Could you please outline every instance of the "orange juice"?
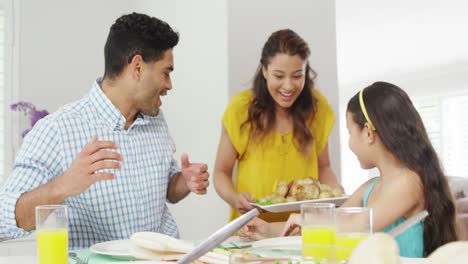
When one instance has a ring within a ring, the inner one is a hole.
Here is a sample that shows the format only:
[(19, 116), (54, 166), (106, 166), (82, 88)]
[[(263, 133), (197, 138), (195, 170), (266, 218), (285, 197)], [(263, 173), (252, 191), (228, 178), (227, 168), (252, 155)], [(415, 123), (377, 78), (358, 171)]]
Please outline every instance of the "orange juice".
[(303, 226), (302, 229), (303, 251), (303, 256), (307, 257), (311, 257), (319, 259), (330, 259), (332, 255), (332, 250), (335, 240), (335, 229), (331, 226)]
[(36, 235), (37, 237), (37, 244), (38, 256), (39, 264), (68, 264), (68, 229), (44, 229), (42, 230), (38, 230)]
[(366, 239), (369, 235), (368, 233), (337, 233), (335, 239), (335, 250), (336, 258), (339, 260), (348, 260), (353, 250), (359, 245), (362, 240)]

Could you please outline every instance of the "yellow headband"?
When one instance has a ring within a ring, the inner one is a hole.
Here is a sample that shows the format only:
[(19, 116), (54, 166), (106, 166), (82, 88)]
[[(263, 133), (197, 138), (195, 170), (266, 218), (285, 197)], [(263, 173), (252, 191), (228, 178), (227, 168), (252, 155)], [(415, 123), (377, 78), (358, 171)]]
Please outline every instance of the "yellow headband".
[(371, 121), (367, 113), (363, 98), (363, 93), (364, 89), (362, 89), (359, 94), (359, 100), (361, 109), (365, 117), (367, 122), (369, 125), (371, 129), (371, 130), (375, 131), (376, 129), (372, 122)]

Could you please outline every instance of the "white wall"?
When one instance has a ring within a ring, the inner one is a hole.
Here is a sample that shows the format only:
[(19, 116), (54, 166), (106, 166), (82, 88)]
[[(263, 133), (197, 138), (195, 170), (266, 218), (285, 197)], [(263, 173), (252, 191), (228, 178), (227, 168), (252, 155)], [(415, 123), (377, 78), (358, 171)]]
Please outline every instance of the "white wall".
[(59, 106), (82, 97), (90, 88), (95, 78), (103, 74), (104, 57), (103, 52), (105, 41), (111, 24), (121, 15), (129, 10), (130, 1), (118, 0), (103, 0), (99, 1), (87, 0), (73, 1), (51, 0), (19, 0), (20, 6), (20, 36), (19, 70), (20, 74), (19, 85), (19, 99), (33, 102), (40, 108), (46, 108), (50, 111), (55, 111)]
[[(173, 76), (173, 89), (164, 100), (163, 107), (171, 132), (177, 146), (177, 158), (182, 152), (187, 152), (193, 162), (204, 162), (208, 164), (210, 175), (212, 175), (221, 125), (221, 116), (228, 101), (227, 42), (227, 0), (171, 1), (148, 1), (137, 1), (134, 10), (149, 14), (165, 20), (180, 33), (180, 41), (174, 51), (175, 69)], [(179, 226), (182, 239), (203, 239), (227, 223), (229, 211), (223, 200), (217, 195), (210, 176), (210, 184), (207, 195), (202, 196), (191, 194), (185, 199), (177, 204), (169, 206)]]
[[(46, 0), (13, 0), (20, 7), (19, 32), (19, 65), (18, 100), (32, 101), (39, 107), (53, 111), (65, 103), (79, 98), (88, 91), (92, 81), (103, 72), (103, 48), (109, 27), (119, 15), (136, 10), (164, 19), (181, 33), (181, 40), (175, 51), (174, 88), (165, 99), (163, 107), (179, 152), (189, 152), (193, 161), (206, 161), (212, 170), (220, 128), (220, 119), (230, 96), (243, 89), (247, 88), (257, 66), (261, 49), (269, 34), (280, 28), (291, 27), (309, 42), (312, 51), (311, 64), (318, 73), (318, 85), (332, 104), (338, 118), (330, 142), (332, 165), (339, 176), (341, 170), (348, 193), (366, 178), (347, 146), (347, 134), (344, 125), (344, 108), (350, 96), (370, 81), (381, 79), (399, 82), (424, 91), (428, 86), (431, 90), (446, 89), (450, 83), (467, 84), (468, 46), (467, 35), (468, 21), (466, 0), (431, 1), (413, 1), (337, 0), (335, 21), (335, 1), (323, 0), (308, 1), (304, 0), (286, 1), (208, 0), (189, 1), (179, 0), (146, 0), (126, 1), (122, 0), (80, 1)], [(208, 195), (202, 197), (193, 195), (171, 208), (180, 227), (182, 237), (190, 239), (203, 238), (227, 222), (228, 208), (218, 197), (211, 185)], [(340, 170), (339, 123), (341, 127), (343, 166)], [(337, 74), (341, 89), (337, 91)], [(336, 63), (337, 53), (339, 62), (338, 73)]]
[[(226, 1), (209, 0), (199, 1), (156, 1), (144, 0), (130, 1), (116, 0), (96, 1), (89, 0), (75, 1), (47, 0), (42, 1), (22, 0), (18, 3), (20, 8), (19, 51), (19, 79), (17, 100), (33, 101), (40, 109), (45, 108), (52, 112), (64, 104), (80, 98), (89, 91), (90, 86), (96, 77), (103, 74), (104, 66), (103, 49), (110, 25), (122, 14), (135, 11), (158, 17), (164, 20), (181, 33), (181, 40), (175, 50), (175, 70), (173, 74), (174, 88), (164, 100), (163, 107), (173, 136), (178, 148), (177, 156), (186, 151), (194, 162), (205, 162), (213, 168), (220, 128), (220, 119), (228, 99), (227, 88), (227, 12)], [(228, 218), (228, 210), (211, 185), (207, 196), (191, 195), (183, 201), (171, 207), (183, 237), (193, 239), (203, 238), (225, 224)], [(199, 228), (192, 228), (195, 222)]]
[(331, 104), (336, 114), (337, 120), (329, 141), (329, 147), (331, 163), (336, 175), (340, 177), (340, 171), (339, 121), (342, 116), (338, 115), (339, 98), (336, 59), (335, 2), (327, 0), (296, 0), (287, 4), (283, 1), (258, 0), (254, 1), (244, 0), (229, 1), (229, 92), (230, 96), (250, 87), (250, 83), (259, 64), (261, 50), (268, 37), (275, 31), (280, 29), (289, 28), (295, 31), (308, 42), (311, 50), (310, 65), (318, 73), (317, 84), (318, 89), (323, 92)]
[[(294, 7), (290, 7), (290, 12), (286, 12), (282, 1), (250, 1), (242, 0), (230, 1), (208, 0), (194, 2), (179, 0), (168, 5), (166, 1), (138, 1), (137, 9), (166, 20), (181, 33), (181, 41), (175, 50), (175, 60), (174, 89), (167, 98), (163, 107), (179, 151), (190, 153), (195, 161), (205, 161), (213, 168), (221, 125), (221, 118), (230, 96), (248, 87), (248, 83), (257, 67), (261, 49), (269, 34), (280, 28), (289, 27), (300, 33), (311, 45), (312, 53), (311, 64), (319, 73), (318, 83), (334, 108), (338, 106), (334, 16), (334, 1), (296, 1)], [(220, 227), (227, 223), (229, 208), (218, 196), (211, 185), (208, 195), (202, 197), (193, 195), (171, 208), (179, 225), (182, 238), (197, 239), (206, 237)], [(339, 176), (339, 165), (338, 128), (335, 127), (330, 144), (333, 167)], [(258, 19), (258, 13), (262, 13), (262, 20)], [(180, 109), (191, 109), (182, 113)]]
[[(96, 1), (90, 0), (72, 1), (50, 0), (12, 0), (16, 14), (14, 29), (18, 39), (14, 39), (17, 56), (14, 60), (16, 73), (12, 80), (13, 90), (10, 99), (12, 103), (18, 101), (28, 101), (33, 103), (40, 109), (46, 109), (51, 113), (64, 104), (78, 99), (88, 92), (95, 78), (102, 75), (104, 70), (104, 60), (103, 49), (110, 25), (121, 15), (129, 9), (129, 1), (119, 0), (108, 0)], [(11, 119), (12, 139), (9, 143), (11, 152), (7, 155), (14, 155), (18, 149), (21, 141), (20, 132), (29, 126), (29, 121), (18, 112)], [(11, 162), (15, 156), (7, 156)], [(7, 168), (11, 168), (11, 164), (7, 164)]]
[[(337, 43), (338, 65), (340, 93), (340, 114), (344, 117), (347, 101), (356, 93), (364, 87), (378, 80), (392, 82), (406, 90), (413, 99), (417, 97), (447, 93), (463, 89), (468, 90), (468, 28), (468, 2), (461, 0), (436, 1), (432, 0), (415, 0), (411, 1), (399, 0), (390, 1), (358, 0), (353, 1), (337, 0), (336, 5)], [(348, 147), (348, 133), (343, 118), (341, 124), (341, 136), (343, 183), (347, 191), (353, 191), (370, 176), (374, 176), (378, 173), (374, 171), (369, 172), (361, 170), (358, 161)]]
[[(284, 7), (284, 1), (252, 1), (204, 0), (194, 1), (174, 0), (98, 1), (84, 0), (75, 2), (56, 0), (21, 0), (19, 67), (18, 99), (32, 101), (39, 107), (53, 111), (63, 104), (78, 99), (88, 91), (93, 80), (103, 73), (103, 48), (110, 25), (122, 14), (137, 11), (163, 19), (180, 32), (180, 43), (175, 49), (175, 70), (173, 74), (174, 88), (164, 99), (163, 108), (172, 134), (177, 146), (177, 157), (183, 152), (188, 152), (193, 162), (207, 162), (212, 173), (221, 126), (221, 117), (231, 95), (246, 87), (255, 70), (263, 43), (272, 32), (280, 28), (289, 27), (295, 30), (309, 42), (312, 50), (311, 64), (319, 74), (318, 85), (327, 97), (336, 111), (338, 103), (334, 18), (334, 2), (326, 0), (314, 1), (295, 1), (294, 5)], [(181, 230), (181, 236), (186, 239), (203, 239), (228, 222), (229, 207), (218, 196), (211, 184), (207, 196), (192, 195), (170, 208)], [(335, 126), (330, 142), (332, 164), (338, 175), (340, 170), (338, 139), (338, 127)], [(256, 17), (262, 12), (262, 21)]]
[[(88, 0), (73, 1), (51, 0), (9, 0), (11, 4), (7, 15), (12, 16), (13, 26), (9, 36), (12, 47), (13, 58), (8, 67), (15, 71), (8, 82), (11, 86), (7, 94), (10, 100), (6, 104), (18, 101), (31, 101), (40, 109), (45, 109), (52, 112), (62, 105), (80, 98), (88, 92), (94, 79), (103, 74), (103, 49), (110, 25), (122, 14), (128, 11), (130, 2), (122, 0), (102, 0), (98, 1)], [(36, 255), (35, 235), (18, 240), (2, 242), (0, 246), (0, 255), (4, 256), (13, 255)], [(12, 117), (7, 126), (11, 131), (11, 138), (5, 144), (11, 144), (9, 155), (14, 155), (19, 145), (20, 131), (29, 126), (22, 114), (17, 114)], [(11, 163), (14, 157), (8, 156)], [(7, 164), (7, 168), (11, 168), (11, 164)]]

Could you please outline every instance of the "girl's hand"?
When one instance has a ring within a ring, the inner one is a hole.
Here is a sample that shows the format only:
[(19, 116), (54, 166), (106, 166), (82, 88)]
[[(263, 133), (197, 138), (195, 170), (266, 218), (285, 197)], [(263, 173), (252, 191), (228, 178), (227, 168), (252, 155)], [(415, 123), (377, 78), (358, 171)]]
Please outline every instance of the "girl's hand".
[(291, 214), (288, 219), (283, 229), (280, 234), (280, 236), (299, 235), (301, 234), (301, 215), (299, 214)]
[(244, 241), (254, 241), (272, 237), (274, 237), (274, 234), (271, 229), (270, 223), (267, 222), (259, 218), (254, 218), (241, 229), (240, 229), (238, 233), (241, 240)]

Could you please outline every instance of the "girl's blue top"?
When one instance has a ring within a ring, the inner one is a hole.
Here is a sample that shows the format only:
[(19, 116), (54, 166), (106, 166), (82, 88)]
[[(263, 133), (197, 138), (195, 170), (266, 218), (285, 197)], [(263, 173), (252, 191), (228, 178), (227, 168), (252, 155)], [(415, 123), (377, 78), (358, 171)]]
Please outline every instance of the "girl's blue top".
[[(400, 252), (400, 256), (412, 258), (422, 258), (424, 255), (424, 242), (423, 237), (424, 225), (423, 221), (421, 221), (414, 225), (401, 234), (396, 238), (399, 248)], [(376, 178), (370, 185), (364, 194), (363, 201), (363, 206), (367, 207), (368, 200), (369, 196), (380, 177), (376, 177)], [(384, 229), (383, 232), (387, 232), (391, 230), (397, 226), (402, 222), (406, 220), (406, 217), (402, 217)]]

